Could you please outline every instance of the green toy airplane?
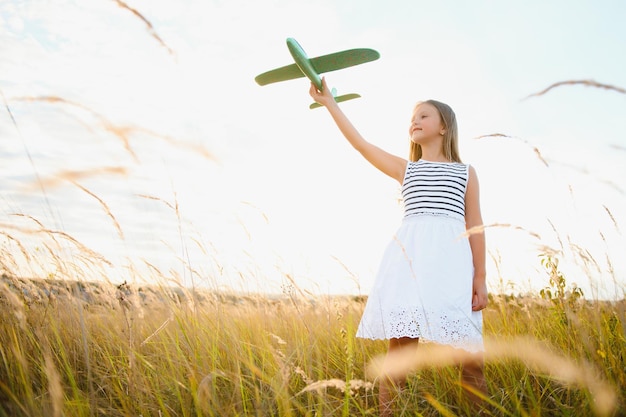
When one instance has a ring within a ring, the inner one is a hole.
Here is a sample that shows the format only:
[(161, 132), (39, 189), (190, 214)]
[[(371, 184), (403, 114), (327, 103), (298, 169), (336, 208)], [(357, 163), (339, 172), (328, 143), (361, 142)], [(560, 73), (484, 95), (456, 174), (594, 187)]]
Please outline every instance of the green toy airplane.
[[(266, 72), (255, 77), (255, 81), (262, 86), (268, 84), (304, 77), (308, 77), (315, 86), (321, 91), (322, 85), (320, 74), (345, 68), (376, 60), (380, 57), (379, 53), (372, 49), (352, 49), (313, 58), (309, 58), (305, 52), (295, 39), (287, 37), (286, 44), (295, 62), (296, 63)], [(348, 94), (340, 96), (336, 96), (336, 91), (333, 87), (332, 92), (336, 102), (340, 102), (360, 97), (360, 94)], [(312, 109), (320, 106), (317, 102), (308, 106)]]

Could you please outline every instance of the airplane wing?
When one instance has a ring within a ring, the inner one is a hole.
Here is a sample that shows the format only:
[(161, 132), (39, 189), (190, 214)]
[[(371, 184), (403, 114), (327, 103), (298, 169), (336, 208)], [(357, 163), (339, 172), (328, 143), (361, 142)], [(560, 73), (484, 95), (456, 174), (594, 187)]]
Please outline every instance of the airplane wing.
[(282, 67), (266, 72), (255, 77), (255, 81), (261, 86), (266, 85), (272, 83), (284, 81), (293, 79), (305, 77), (304, 73), (300, 69), (296, 64), (292, 64), (287, 66)]
[[(337, 70), (376, 60), (381, 56), (376, 50), (364, 48), (343, 51), (313, 58), (310, 59), (311, 64), (318, 74)], [(272, 70), (259, 75), (254, 80), (261, 86), (268, 84), (292, 79), (301, 78), (305, 76), (296, 64), (292, 64), (287, 66)]]
[(310, 59), (311, 64), (318, 73), (319, 74), (333, 71), (357, 65), (376, 60), (381, 56), (376, 50), (360, 48), (362, 49), (353, 49), (330, 54)]
[[(342, 95), (342, 96), (335, 97), (335, 101), (339, 103), (345, 101), (358, 98), (362, 97), (360, 95), (355, 93), (351, 93), (351, 94)], [(321, 107), (321, 104), (320, 104), (316, 102), (311, 104), (308, 108), (313, 109)]]

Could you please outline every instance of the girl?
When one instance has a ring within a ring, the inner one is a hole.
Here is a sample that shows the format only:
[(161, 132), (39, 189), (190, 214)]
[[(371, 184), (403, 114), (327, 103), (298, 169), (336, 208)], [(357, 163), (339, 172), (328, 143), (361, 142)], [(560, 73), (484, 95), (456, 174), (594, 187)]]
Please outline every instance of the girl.
[[(474, 168), (461, 162), (459, 156), (456, 118), (451, 108), (445, 104), (432, 100), (416, 104), (409, 129), (410, 141), (409, 160), (391, 154), (366, 141), (347, 118), (335, 101), (323, 77), (321, 92), (312, 83), (309, 92), (314, 100), (325, 107), (344, 136), (371, 164), (401, 184), (405, 215), (401, 225), (385, 252), (356, 334), (357, 337), (369, 339), (390, 339), (387, 357), (403, 348), (417, 345), (419, 339), (463, 349), (469, 359), (462, 362), (462, 382), (470, 387), (470, 398), (477, 405), (480, 399), (472, 391), (487, 394), (483, 369), (482, 309), (487, 305), (485, 262), (485, 241), (483, 232), (469, 234), (469, 238), (464, 237), (465, 230), (482, 224), (479, 200), (479, 184)], [(391, 415), (392, 393), (394, 386), (402, 387), (406, 379), (381, 381), (379, 392), (379, 405), (382, 416)]]

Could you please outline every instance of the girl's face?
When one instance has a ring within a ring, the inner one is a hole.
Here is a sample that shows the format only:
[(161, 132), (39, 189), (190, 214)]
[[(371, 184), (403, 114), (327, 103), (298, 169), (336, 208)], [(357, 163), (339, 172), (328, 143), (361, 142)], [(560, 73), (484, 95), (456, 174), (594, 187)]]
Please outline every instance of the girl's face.
[(409, 131), (409, 136), (412, 142), (419, 144), (423, 144), (435, 140), (441, 140), (445, 131), (439, 112), (434, 106), (428, 103), (420, 103), (414, 110)]

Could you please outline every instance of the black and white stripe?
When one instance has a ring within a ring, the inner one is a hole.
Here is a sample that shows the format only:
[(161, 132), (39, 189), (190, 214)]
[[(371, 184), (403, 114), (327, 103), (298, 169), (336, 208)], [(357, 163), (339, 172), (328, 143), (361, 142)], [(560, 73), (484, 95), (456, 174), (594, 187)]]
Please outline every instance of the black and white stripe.
[(421, 160), (408, 163), (402, 188), (402, 194), (404, 202), (405, 217), (417, 214), (429, 214), (450, 216), (464, 221), (465, 211), (465, 195), (468, 177), (468, 165), (460, 163), (442, 163)]

